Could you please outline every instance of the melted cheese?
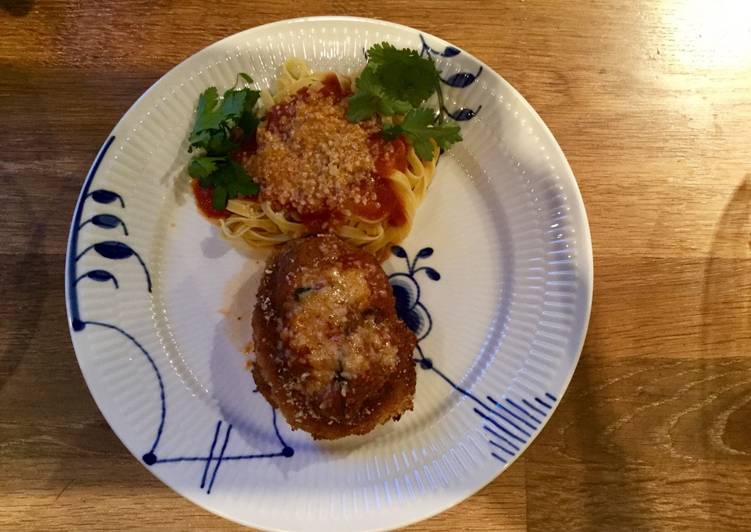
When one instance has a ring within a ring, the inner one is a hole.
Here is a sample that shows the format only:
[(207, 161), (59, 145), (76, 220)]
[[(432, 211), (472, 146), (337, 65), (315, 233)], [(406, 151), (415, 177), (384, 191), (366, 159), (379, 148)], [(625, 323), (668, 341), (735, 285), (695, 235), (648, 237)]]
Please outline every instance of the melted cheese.
[[(389, 371), (396, 367), (398, 350), (391, 337), (389, 327), (378, 321), (374, 315), (363, 314), (368, 308), (371, 292), (365, 270), (330, 268), (322, 271), (306, 270), (298, 279), (297, 296), (286, 311), (285, 321), (286, 325), (281, 332), (282, 341), (297, 353), (307, 353), (307, 362), (311, 369), (302, 375), (298, 387), (308, 392), (324, 391), (335, 381), (342, 382), (365, 375), (372, 369), (378, 372)], [(346, 397), (346, 386), (340, 386), (341, 393)]]

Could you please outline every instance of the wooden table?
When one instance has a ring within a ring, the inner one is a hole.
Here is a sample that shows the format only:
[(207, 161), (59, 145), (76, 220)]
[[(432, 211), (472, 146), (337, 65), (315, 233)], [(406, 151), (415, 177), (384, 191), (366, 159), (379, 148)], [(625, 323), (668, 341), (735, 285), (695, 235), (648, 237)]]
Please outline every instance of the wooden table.
[(482, 58), (522, 92), (555, 133), (577, 176), (589, 214), (595, 253), (595, 294), (589, 334), (578, 369), (557, 413), (531, 447), (506, 473), (469, 500), (411, 530), (737, 529), (751, 526), (751, 42), (749, 5), (735, 1), (735, 12), (693, 1), (572, 2), (520, 0), (471, 2), (434, 0), (223, 2), (75, 2), (0, 0), (0, 160), (2, 217), (0, 275), (0, 526), (10, 529), (235, 528), (229, 523), (187, 502), (158, 481), (126, 451), (97, 410), (77, 367), (67, 328), (63, 296), (63, 263), (69, 220), (83, 177), (111, 127), (145, 89), (178, 61), (225, 35), (272, 20), (313, 14), (346, 14), (388, 18), (444, 37)]

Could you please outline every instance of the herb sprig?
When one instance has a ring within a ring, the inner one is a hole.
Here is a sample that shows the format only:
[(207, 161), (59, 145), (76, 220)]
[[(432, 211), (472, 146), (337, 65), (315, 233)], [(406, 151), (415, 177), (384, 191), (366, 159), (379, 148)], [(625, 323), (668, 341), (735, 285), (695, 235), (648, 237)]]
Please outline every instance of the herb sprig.
[[(241, 139), (253, 135), (260, 121), (254, 110), (261, 92), (248, 88), (232, 88), (225, 91), (220, 101), (216, 87), (209, 87), (199, 97), (195, 122), (189, 138), (189, 153), (199, 149), (200, 154), (194, 155), (188, 167), (188, 174), (193, 178), (197, 179), (202, 187), (213, 189), (212, 206), (218, 210), (225, 209), (228, 200), (241, 196), (250, 196), (258, 194), (259, 187), (241, 166), (230, 158), (230, 153), (239, 148)], [(237, 76), (248, 83), (254, 82), (247, 74), (241, 73)]]
[(368, 51), (368, 63), (356, 81), (356, 91), (348, 100), (347, 118), (352, 122), (359, 122), (380, 114), (381, 118), (398, 116), (404, 119), (390, 124), (388, 120), (383, 125), (383, 136), (390, 140), (404, 134), (422, 160), (432, 160), (434, 155), (431, 139), (443, 150), (462, 140), (459, 127), (455, 123), (443, 122), (440, 112), (422, 105), (436, 93), (440, 95), (440, 75), (433, 61), (422, 57), (416, 50), (398, 49), (387, 42), (373, 45)]
[(434, 150), (431, 140), (435, 141), (439, 148), (445, 151), (453, 144), (462, 140), (458, 126), (446, 123), (442, 124), (434, 123), (436, 117), (433, 110), (426, 108), (412, 108), (405, 116), (403, 121), (398, 124), (383, 124), (383, 136), (391, 141), (403, 134), (410, 142), (418, 156), (424, 160), (433, 160)]

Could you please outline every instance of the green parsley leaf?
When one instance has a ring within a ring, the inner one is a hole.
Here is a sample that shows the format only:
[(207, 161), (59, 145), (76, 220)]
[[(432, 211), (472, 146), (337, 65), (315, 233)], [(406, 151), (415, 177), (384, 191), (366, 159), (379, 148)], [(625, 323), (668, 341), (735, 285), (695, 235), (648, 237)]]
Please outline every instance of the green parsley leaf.
[(225, 156), (235, 149), (237, 149), (239, 146), (229, 138), (229, 131), (222, 129), (210, 134), (207, 141), (199, 147), (204, 148), (208, 154), (216, 156)]
[(451, 123), (434, 124), (435, 115), (433, 110), (426, 108), (419, 108), (408, 111), (401, 124), (384, 124), (383, 134), (386, 139), (393, 139), (403, 134), (407, 137), (419, 158), (426, 160), (433, 160), (433, 146), (431, 139), (443, 150), (447, 150), (451, 145), (462, 140), (459, 126)]
[(213, 188), (212, 197), (212, 204), (213, 208), (217, 210), (221, 210), (225, 208), (227, 203), (228, 197), (227, 188), (222, 185), (218, 185)]
[(207, 157), (194, 157), (191, 161), (188, 168), (188, 174), (192, 177), (198, 179), (204, 179), (217, 170), (217, 162), (225, 160), (221, 157)]
[(244, 110), (245, 108), (245, 101), (251, 89), (246, 89), (234, 90), (230, 89), (224, 93), (220, 107), (218, 111), (221, 117), (221, 121), (225, 122), (232, 119), (237, 119)]
[(409, 102), (395, 98), (388, 97), (377, 78), (372, 68), (365, 67), (356, 84), (358, 91), (348, 99), (347, 118), (352, 122), (358, 122), (370, 118), (374, 115), (389, 116), (406, 113), (412, 107)]
[(388, 111), (392, 110), (388, 102), (384, 101), (385, 95), (375, 71), (376, 67), (368, 63), (361, 73), (356, 82), (357, 92), (348, 99), (348, 121), (357, 122), (368, 119), (377, 113), (384, 113), (389, 116)]
[(413, 107), (417, 107), (434, 93), (440, 80), (438, 71), (433, 62), (428, 59), (421, 57), (417, 51), (409, 49), (399, 49), (388, 43), (383, 43), (372, 46), (368, 52), (369, 62), (376, 65), (378, 78), (385, 94), (390, 99), (407, 100)]
[(351, 122), (359, 122), (367, 119), (373, 116), (378, 111), (378, 97), (371, 93), (365, 90), (359, 90), (348, 99), (347, 118)]
[[(230, 159), (202, 157), (194, 159), (191, 163), (189, 170), (200, 167), (202, 173), (196, 176), (202, 187), (213, 189), (212, 201), (214, 208), (221, 210), (226, 207), (227, 200), (243, 196), (252, 196), (258, 194), (260, 187), (252, 179), (241, 165)], [(211, 172), (205, 172), (211, 167)]]
[(227, 187), (230, 199), (243, 195), (254, 195), (258, 193), (260, 188), (247, 173), (243, 166), (232, 160), (230, 160), (223, 164), (210, 176), (215, 185), (222, 185)]
[(254, 134), (257, 128), (260, 123), (260, 119), (253, 113), (249, 112), (244, 112), (241, 116), (238, 121), (238, 125), (243, 131), (246, 136), (249, 135)]
[[(217, 210), (225, 209), (228, 200), (241, 196), (250, 196), (258, 194), (259, 186), (247, 173), (243, 167), (230, 158), (230, 154), (238, 148), (241, 138), (254, 134), (259, 122), (255, 112), (255, 107), (261, 92), (249, 88), (231, 89), (225, 91), (220, 101), (217, 89), (211, 86), (199, 96), (195, 122), (189, 138), (190, 145), (189, 150), (200, 149), (204, 152), (193, 157), (188, 167), (188, 173), (192, 178), (197, 179), (202, 187), (212, 189), (212, 204)], [(252, 83), (252, 77), (240, 72), (237, 77), (248, 83)]]
[(394, 99), (392, 100), (384, 99), (379, 102), (379, 113), (383, 116), (403, 115), (408, 112), (411, 108), (410, 104), (406, 102), (399, 100)]
[(255, 106), (260, 96), (260, 92), (249, 88), (227, 90), (220, 101), (216, 87), (209, 87), (199, 97), (195, 123), (189, 139), (191, 148), (202, 148), (211, 156), (226, 155), (238, 146), (229, 139), (229, 132), (236, 126), (242, 127), (244, 134), (251, 134), (259, 122), (254, 111)]
[(242, 113), (237, 121), (237, 125), (241, 128), (246, 136), (254, 133), (261, 120), (256, 115), (254, 110), (256, 104), (260, 97), (260, 92), (248, 89), (244, 89), (249, 91), (246, 97), (244, 108)]
[(215, 112), (218, 100), (218, 90), (214, 87), (208, 87), (199, 97), (195, 127), (194, 129), (199, 131), (218, 127), (221, 121), (221, 117)]
[(244, 107), (243, 112), (253, 112), (256, 104), (260, 97), (260, 92), (255, 90), (247, 89), (240, 89), (246, 92), (245, 106)]
[(351, 122), (358, 122), (369, 118), (376, 114), (383, 116), (390, 116), (407, 113), (412, 107), (418, 106), (435, 92), (439, 82), (439, 74), (433, 62), (420, 56), (415, 50), (405, 49), (398, 49), (387, 43), (380, 43), (370, 48), (368, 52), (368, 62), (356, 82), (356, 92), (349, 98), (347, 116)]

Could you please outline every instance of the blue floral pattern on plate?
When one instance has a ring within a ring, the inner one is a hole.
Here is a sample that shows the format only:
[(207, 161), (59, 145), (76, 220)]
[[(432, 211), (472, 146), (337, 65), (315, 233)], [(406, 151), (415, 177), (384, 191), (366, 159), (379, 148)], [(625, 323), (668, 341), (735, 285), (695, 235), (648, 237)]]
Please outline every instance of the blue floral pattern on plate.
[[(80, 332), (91, 326), (103, 328), (115, 331), (128, 340), (145, 357), (153, 371), (160, 393), (160, 412), (159, 421), (151, 447), (143, 454), (142, 459), (146, 465), (169, 464), (188, 462), (206, 462), (199, 486), (210, 494), (222, 462), (268, 458), (291, 458), (295, 450), (285, 442), (278, 429), (276, 411), (272, 408), (272, 423), (275, 436), (280, 446), (280, 450), (264, 453), (225, 455), (232, 433), (232, 425), (219, 419), (207, 455), (162, 457), (156, 453), (163, 434), (167, 417), (167, 403), (163, 377), (152, 356), (135, 337), (117, 325), (100, 321), (81, 318), (78, 302), (78, 283), (84, 280), (91, 280), (101, 283), (111, 281), (115, 289), (119, 289), (118, 278), (108, 270), (98, 268), (78, 274), (78, 261), (92, 251), (102, 258), (110, 260), (123, 260), (135, 257), (143, 269), (148, 293), (152, 291), (151, 277), (147, 266), (140, 254), (126, 243), (115, 240), (99, 241), (78, 252), (79, 232), (89, 224), (109, 230), (122, 227), (125, 236), (129, 236), (125, 223), (119, 216), (107, 213), (97, 214), (81, 223), (82, 212), (86, 201), (90, 199), (99, 204), (108, 205), (118, 201), (121, 208), (125, 210), (125, 202), (119, 194), (110, 190), (100, 189), (89, 192), (99, 167), (116, 137), (111, 136), (102, 147), (85, 181), (80, 198), (75, 210), (71, 236), (69, 243), (67, 267), (69, 315), (72, 331)], [(222, 443), (217, 447), (220, 438)], [(220, 434), (224, 425), (224, 433)]]
[(509, 397), (500, 402), (487, 395), (484, 400), (465, 387), (459, 384), (439, 369), (431, 358), (426, 357), (420, 344), (431, 332), (433, 325), (433, 320), (426, 306), (420, 301), (421, 291), (418, 273), (423, 272), (427, 278), (433, 281), (439, 281), (441, 277), (438, 271), (428, 266), (418, 266), (419, 261), (431, 257), (435, 251), (430, 247), (425, 247), (419, 250), (411, 261), (406, 250), (400, 246), (394, 246), (391, 251), (393, 255), (405, 261), (407, 268), (405, 272), (392, 273), (389, 278), (395, 298), (398, 315), (417, 336), (418, 342), (416, 350), (418, 356), (413, 360), (424, 370), (432, 371), (457, 392), (474, 402), (473, 412), (482, 419), (483, 428), (489, 436), (488, 442), (492, 447), (490, 452), (493, 457), (505, 463), (522, 449), (519, 445), (525, 445), (542, 422), (537, 416), (544, 418), (557, 398), (550, 393), (546, 393), (544, 398), (534, 397), (534, 403), (524, 398), (521, 405)]
[[(455, 57), (461, 54), (461, 50), (452, 46), (447, 46), (440, 50), (429, 45), (424, 35), (420, 34), (419, 36), (421, 44), (420, 55), (435, 60), (440, 60), (447, 58)], [(452, 88), (464, 89), (470, 86), (477, 81), (483, 71), (483, 67), (481, 65), (475, 73), (469, 72), (458, 72), (446, 78), (441, 78), (442, 83)], [(441, 101), (441, 107), (444, 112), (453, 119), (457, 121), (468, 121), (475, 117), (480, 111), (482, 107), (480, 104), (476, 109), (466, 108), (461, 108), (453, 110), (447, 109), (443, 101)]]

